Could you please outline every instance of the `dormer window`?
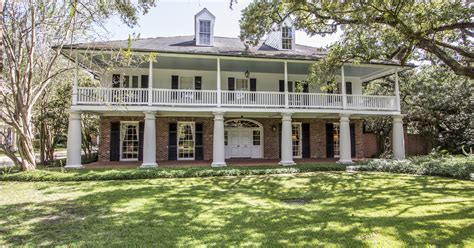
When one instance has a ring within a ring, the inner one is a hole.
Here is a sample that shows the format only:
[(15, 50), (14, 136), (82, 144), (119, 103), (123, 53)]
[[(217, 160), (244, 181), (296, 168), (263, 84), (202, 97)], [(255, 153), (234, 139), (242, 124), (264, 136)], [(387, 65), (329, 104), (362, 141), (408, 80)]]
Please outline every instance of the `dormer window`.
[(284, 26), (282, 28), (282, 49), (290, 50), (292, 49), (293, 37), (292, 27)]
[(204, 45), (210, 45), (211, 39), (211, 21), (209, 20), (200, 20), (199, 23), (199, 44)]

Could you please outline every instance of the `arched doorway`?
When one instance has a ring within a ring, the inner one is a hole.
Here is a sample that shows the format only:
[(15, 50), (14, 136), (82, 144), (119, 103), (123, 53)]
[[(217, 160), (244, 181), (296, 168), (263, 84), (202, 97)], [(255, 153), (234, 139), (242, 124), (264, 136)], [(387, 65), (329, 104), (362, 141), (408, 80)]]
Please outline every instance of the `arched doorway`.
[(263, 158), (263, 125), (256, 121), (248, 119), (233, 119), (225, 122), (225, 129), (224, 133), (225, 139), (225, 158)]

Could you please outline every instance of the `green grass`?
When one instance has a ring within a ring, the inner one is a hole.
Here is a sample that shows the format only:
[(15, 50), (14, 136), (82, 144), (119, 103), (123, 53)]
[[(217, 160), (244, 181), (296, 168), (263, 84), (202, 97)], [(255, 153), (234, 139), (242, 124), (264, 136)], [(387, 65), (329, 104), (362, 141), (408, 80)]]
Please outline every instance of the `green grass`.
[[(129, 246), (159, 246), (163, 247), (184, 246), (188, 247), (205, 246), (332, 246), (357, 247), (442, 246), (474, 246), (474, 182), (446, 178), (382, 173), (368, 173), (320, 172), (288, 175), (157, 179), (118, 181), (58, 182), (0, 182), (0, 246), (90, 246), (94, 247)], [(295, 198), (307, 200), (306, 205), (288, 205), (281, 201)]]

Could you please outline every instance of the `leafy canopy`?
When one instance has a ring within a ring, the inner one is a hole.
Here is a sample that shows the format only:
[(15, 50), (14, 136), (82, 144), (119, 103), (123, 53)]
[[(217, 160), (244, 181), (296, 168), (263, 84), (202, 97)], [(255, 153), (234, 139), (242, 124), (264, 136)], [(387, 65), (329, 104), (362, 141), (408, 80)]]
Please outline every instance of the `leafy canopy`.
[(463, 1), (417, 1), (413, 0), (395, 1), (378, 0), (366, 1), (298, 1), (255, 1), (247, 6), (240, 21), (241, 31), (240, 38), (248, 45), (256, 45), (261, 38), (288, 17), (292, 18), (295, 28), (302, 30), (311, 35), (320, 35), (333, 34), (339, 29), (344, 31), (340, 41), (333, 45), (327, 58), (318, 62), (313, 66), (312, 77), (313, 81), (323, 82), (332, 78), (337, 67), (348, 61), (355, 63), (376, 60), (397, 60), (403, 65), (414, 59), (426, 59), (437, 58), (457, 74), (474, 78), (472, 42), (474, 33), (473, 12), (473, 7)]

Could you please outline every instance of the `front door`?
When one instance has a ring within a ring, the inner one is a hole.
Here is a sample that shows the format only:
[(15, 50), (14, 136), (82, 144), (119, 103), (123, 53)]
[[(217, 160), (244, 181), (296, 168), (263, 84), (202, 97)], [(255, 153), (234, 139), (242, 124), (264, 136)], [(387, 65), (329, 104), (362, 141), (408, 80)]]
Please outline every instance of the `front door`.
[(252, 130), (240, 129), (229, 130), (230, 145), (231, 147), (231, 157), (236, 158), (252, 157), (252, 147), (250, 141), (251, 143)]

